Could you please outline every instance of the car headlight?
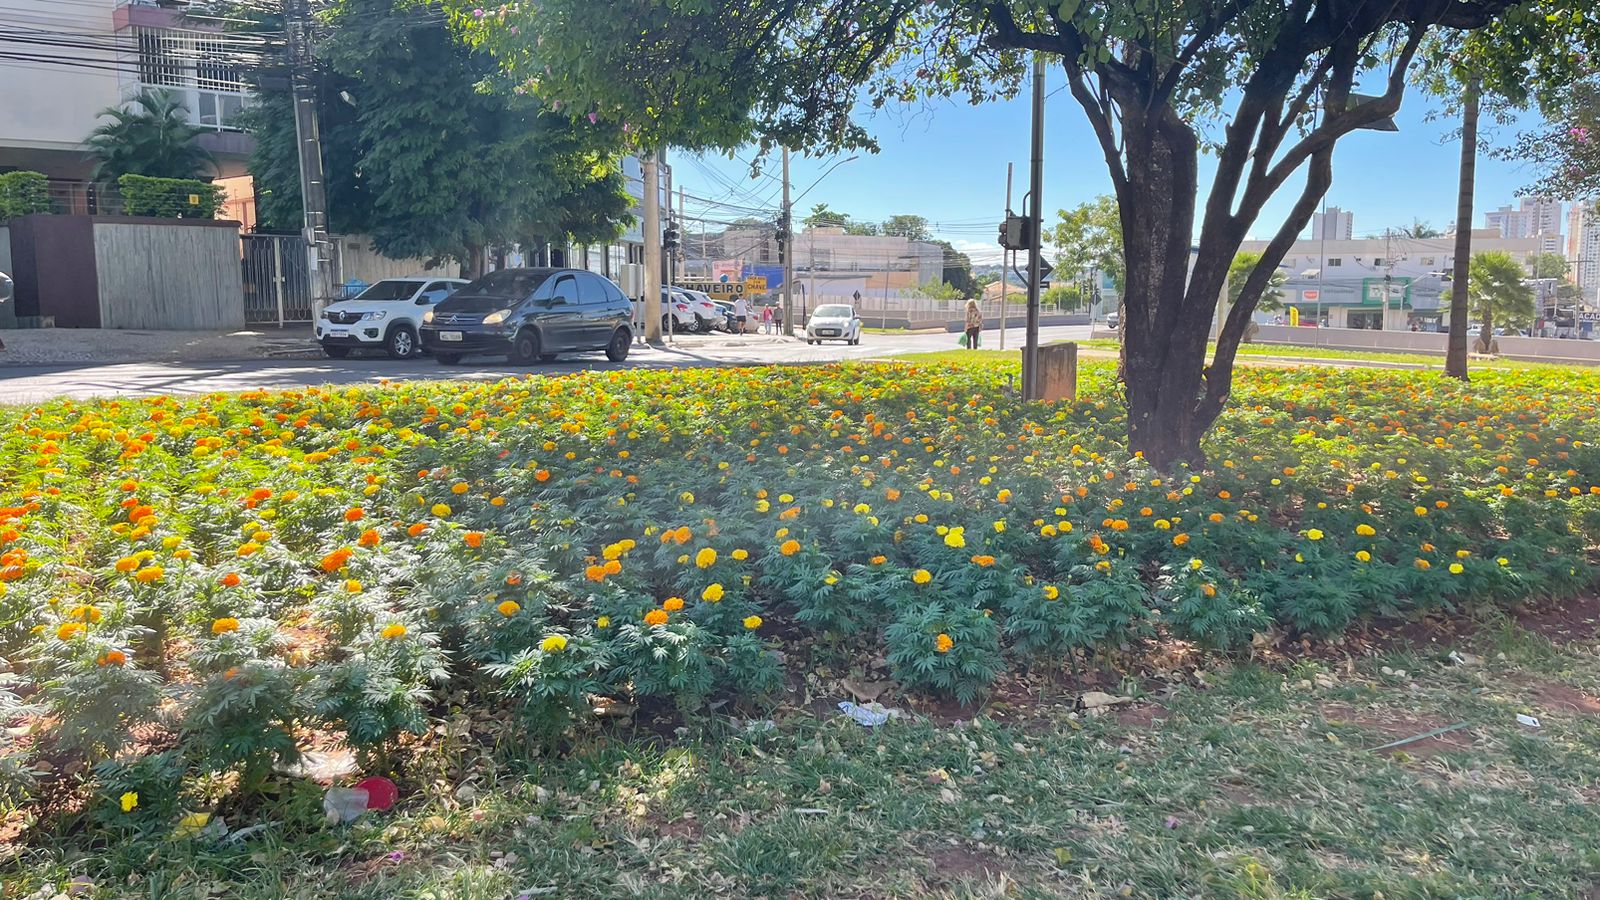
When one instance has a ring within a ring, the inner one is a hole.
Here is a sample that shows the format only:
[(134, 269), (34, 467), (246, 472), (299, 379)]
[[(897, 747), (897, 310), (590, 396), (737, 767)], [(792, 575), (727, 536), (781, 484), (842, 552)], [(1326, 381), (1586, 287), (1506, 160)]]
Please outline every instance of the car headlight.
[(482, 324), (487, 325), (497, 325), (506, 321), (512, 311), (508, 309), (502, 309), (489, 314), (483, 320)]
[(434, 310), (426, 310), (421, 318), (422, 324), (428, 324), (433, 321), (435, 314)]
[(386, 318), (389, 313), (386, 311), (366, 312), (362, 318), (366, 321), (380, 321)]

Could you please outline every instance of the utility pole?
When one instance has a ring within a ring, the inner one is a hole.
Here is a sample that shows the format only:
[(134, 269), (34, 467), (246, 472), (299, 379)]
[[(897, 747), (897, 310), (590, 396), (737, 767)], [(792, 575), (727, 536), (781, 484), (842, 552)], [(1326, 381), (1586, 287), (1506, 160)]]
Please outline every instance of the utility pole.
[(1038, 338), (1042, 261), (1042, 193), (1044, 144), (1045, 68), (1043, 55), (1035, 52), (1033, 66), (1032, 120), (1030, 174), (1029, 234), (1030, 256), (1028, 267), (1027, 321), (1025, 345), (1023, 355), (1023, 395), (1026, 400), (1039, 399), (1038, 350)]
[(326, 198), (316, 100), (309, 0), (285, 0), (284, 9), (289, 45), (293, 102), (303, 211), (303, 233), (307, 248), (307, 267), (313, 317), (332, 300), (334, 279), (331, 262)]
[[(1005, 347), (1007, 320), (1008, 288), (1008, 276), (1012, 265), (1011, 251), (1002, 247), (1002, 260), (999, 329), (999, 340), (998, 349), (1003, 351)], [(1005, 209), (1008, 219), (1012, 214), (1011, 204), (1012, 200), (1014, 163), (1008, 163), (1007, 174)]]
[(645, 320), (645, 335), (648, 342), (657, 344), (662, 340), (661, 327), (663, 309), (661, 301), (662, 285), (659, 170), (657, 151), (652, 151), (642, 159), (642, 170), (644, 211), (642, 231), (644, 277), (643, 281)]
[(687, 278), (687, 220), (685, 212), (685, 190), (680, 182), (678, 189), (678, 198), (677, 213), (680, 220), (678, 227), (679, 232), (678, 245), (674, 250), (672, 280), (674, 284), (681, 278)]
[(792, 277), (792, 251), (793, 247), (791, 221), (790, 150), (786, 146), (782, 150), (782, 210), (780, 230), (784, 235), (784, 242), (779, 246), (783, 256), (783, 291), (782, 295), (784, 328), (785, 335), (793, 338), (794, 332)]

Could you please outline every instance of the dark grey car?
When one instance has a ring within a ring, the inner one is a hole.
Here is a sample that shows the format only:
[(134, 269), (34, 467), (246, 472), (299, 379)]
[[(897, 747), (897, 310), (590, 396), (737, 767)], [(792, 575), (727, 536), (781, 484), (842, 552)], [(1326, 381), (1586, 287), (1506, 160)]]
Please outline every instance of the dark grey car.
[(492, 272), (465, 286), (424, 315), (420, 335), (424, 347), (442, 364), (453, 365), (468, 353), (505, 354), (516, 364), (553, 360), (559, 353), (603, 349), (611, 361), (624, 361), (632, 344), (632, 304), (611, 281), (586, 270), (547, 268), (515, 268)]

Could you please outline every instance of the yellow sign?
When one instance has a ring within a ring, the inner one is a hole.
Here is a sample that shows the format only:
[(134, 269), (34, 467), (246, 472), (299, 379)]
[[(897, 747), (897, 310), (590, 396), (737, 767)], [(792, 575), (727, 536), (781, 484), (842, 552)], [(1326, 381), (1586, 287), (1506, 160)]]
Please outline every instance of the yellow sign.
[(1289, 311), (1289, 324), (1292, 326), (1299, 326), (1300, 322), (1300, 314), (1298, 308), (1290, 306)]
[(768, 279), (764, 276), (748, 276), (745, 280), (745, 284), (747, 292), (752, 293), (766, 293), (768, 290)]
[(188, 205), (195, 206), (200, 205), (201, 199), (199, 194), (192, 194), (188, 195)]
[(680, 282), (679, 286), (704, 293), (715, 299), (726, 300), (731, 300), (747, 292), (747, 283), (742, 281), (685, 280)]

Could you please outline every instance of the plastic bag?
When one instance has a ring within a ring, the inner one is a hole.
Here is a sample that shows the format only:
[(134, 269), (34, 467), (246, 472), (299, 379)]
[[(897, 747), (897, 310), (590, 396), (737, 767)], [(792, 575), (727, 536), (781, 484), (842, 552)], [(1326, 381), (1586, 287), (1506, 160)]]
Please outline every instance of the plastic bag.
[(958, 339), (958, 346), (964, 349), (968, 347), (968, 336), (966, 333), (962, 333)]

